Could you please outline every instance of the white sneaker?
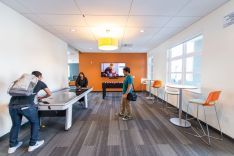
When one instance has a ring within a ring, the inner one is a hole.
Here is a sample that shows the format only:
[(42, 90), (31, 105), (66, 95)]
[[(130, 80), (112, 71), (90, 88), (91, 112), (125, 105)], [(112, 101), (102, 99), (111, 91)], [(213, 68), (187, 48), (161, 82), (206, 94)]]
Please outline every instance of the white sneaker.
[(37, 141), (35, 145), (31, 146), (29, 146), (28, 151), (29, 152), (31, 152), (38, 148), (44, 144), (44, 140), (40, 140), (42, 141)]
[(18, 144), (14, 147), (10, 147), (8, 150), (8, 154), (11, 154), (15, 152), (23, 143), (24, 142), (18, 142)]
[(122, 118), (123, 121), (132, 120), (134, 118), (131, 116), (126, 116)]

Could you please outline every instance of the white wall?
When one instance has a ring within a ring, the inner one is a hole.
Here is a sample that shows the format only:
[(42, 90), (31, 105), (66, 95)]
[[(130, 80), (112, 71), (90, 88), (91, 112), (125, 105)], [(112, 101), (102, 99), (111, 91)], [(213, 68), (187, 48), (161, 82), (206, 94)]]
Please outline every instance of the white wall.
[(68, 63), (79, 63), (79, 51), (76, 49), (70, 46), (69, 45), (67, 50), (68, 58)]
[(44, 80), (47, 84), (51, 90), (59, 89), (67, 86), (67, 53), (66, 55), (67, 44), (61, 40), (44, 30), (21, 15), (13, 10), (9, 8), (0, 2), (0, 68), (0, 126), (0, 137), (10, 131), (11, 121), (9, 115), (7, 106), (9, 101), (10, 96), (7, 93), (7, 89), (11, 82), (17, 78), (23, 73), (30, 73), (34, 70), (38, 70), (42, 72), (44, 77)]
[[(218, 106), (218, 112), (221, 119), (221, 123), (224, 133), (234, 138), (234, 68), (234, 24), (226, 28), (223, 28), (223, 17), (228, 14), (234, 11), (234, 1), (230, 1), (221, 7), (216, 10), (192, 25), (188, 28), (173, 37), (152, 50), (147, 54), (150, 56), (154, 56), (155, 63), (154, 61), (155, 68), (154, 75), (154, 79), (161, 79), (166, 81), (166, 53), (167, 49), (188, 39), (199, 34), (204, 34), (204, 45), (202, 55), (201, 79), (203, 95), (208, 93), (206, 92), (216, 89), (222, 90), (221, 98), (220, 103)], [(212, 127), (218, 128), (213, 111), (211, 109), (208, 113), (208, 122)], [(184, 101), (187, 102), (187, 100), (193, 97), (199, 97), (199, 95), (190, 92), (186, 92)], [(195, 115), (195, 108), (192, 108), (192, 114)], [(172, 99), (171, 103), (175, 104), (175, 100)], [(199, 118), (204, 121), (203, 115)], [(201, 114), (203, 113), (203, 110), (200, 110)]]

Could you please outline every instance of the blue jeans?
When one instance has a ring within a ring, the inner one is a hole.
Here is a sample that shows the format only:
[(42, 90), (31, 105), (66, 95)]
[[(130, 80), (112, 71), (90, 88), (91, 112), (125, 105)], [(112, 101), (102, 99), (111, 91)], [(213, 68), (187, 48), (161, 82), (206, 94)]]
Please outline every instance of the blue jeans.
[(9, 112), (11, 117), (12, 123), (12, 127), (10, 131), (10, 147), (15, 147), (18, 143), (18, 134), (20, 130), (22, 118), (23, 116), (27, 118), (31, 126), (31, 136), (29, 144), (31, 146), (35, 145), (38, 140), (39, 136), (39, 123), (38, 112), (38, 108), (34, 106), (28, 106), (30, 107), (16, 108), (9, 107)]

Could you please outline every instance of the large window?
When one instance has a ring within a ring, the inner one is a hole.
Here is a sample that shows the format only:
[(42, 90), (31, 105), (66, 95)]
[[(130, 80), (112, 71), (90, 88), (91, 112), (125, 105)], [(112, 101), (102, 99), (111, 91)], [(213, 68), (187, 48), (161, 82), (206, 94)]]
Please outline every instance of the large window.
[(201, 59), (201, 55), (203, 43), (203, 36), (201, 35), (199, 36), (194, 38), (190, 40), (173, 47), (168, 50), (168, 60), (167, 64), (168, 68), (167, 73), (167, 79), (168, 83), (178, 84), (193, 85), (200, 86), (200, 79)]
[(147, 78), (151, 80), (153, 79), (153, 77), (154, 73), (153, 75), (154, 67), (154, 60), (153, 56), (149, 56), (151, 57), (148, 57), (148, 62), (147, 60), (148, 64), (148, 68), (146, 69), (148, 69), (148, 73)]

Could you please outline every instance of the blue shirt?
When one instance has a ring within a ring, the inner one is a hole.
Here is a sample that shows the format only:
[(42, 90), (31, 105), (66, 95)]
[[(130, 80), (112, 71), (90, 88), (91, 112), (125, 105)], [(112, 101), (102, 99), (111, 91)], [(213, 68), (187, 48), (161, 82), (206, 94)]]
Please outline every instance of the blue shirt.
[[(128, 85), (132, 85), (133, 83), (133, 79), (131, 75), (127, 75), (129, 76), (126, 76), (123, 82), (123, 89), (122, 90), (123, 94), (125, 94), (127, 90), (128, 86)], [(132, 93), (132, 87), (130, 90), (130, 93)]]

